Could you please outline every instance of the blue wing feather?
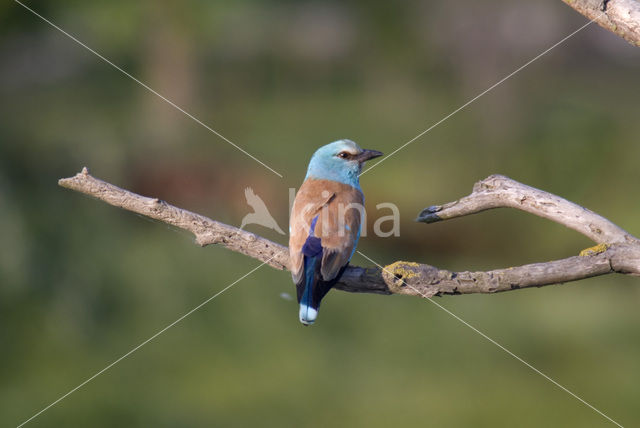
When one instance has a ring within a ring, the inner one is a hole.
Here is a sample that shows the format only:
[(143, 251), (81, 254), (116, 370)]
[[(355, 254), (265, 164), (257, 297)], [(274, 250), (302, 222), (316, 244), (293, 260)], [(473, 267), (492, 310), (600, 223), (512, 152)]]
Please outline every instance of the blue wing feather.
[[(318, 237), (316, 237), (314, 232), (317, 222), (319, 216), (316, 216), (312, 219), (310, 227), (309, 234), (303, 245), (302, 250), (303, 256), (312, 257), (316, 257), (321, 255), (323, 250), (321, 243), (321, 239)], [(307, 270), (306, 266), (304, 270)]]
[(307, 257), (314, 257), (321, 256), (323, 251), (320, 238), (312, 236), (309, 236), (305, 242), (302, 248), (302, 253)]

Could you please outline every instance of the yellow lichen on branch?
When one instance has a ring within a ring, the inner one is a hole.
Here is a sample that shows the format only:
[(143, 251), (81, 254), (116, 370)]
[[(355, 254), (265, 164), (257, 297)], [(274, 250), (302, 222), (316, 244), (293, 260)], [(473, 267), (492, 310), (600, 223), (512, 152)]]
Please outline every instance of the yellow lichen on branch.
[(588, 256), (600, 254), (606, 251), (610, 246), (609, 244), (602, 243), (591, 247), (587, 248), (583, 250), (579, 253), (579, 256)]

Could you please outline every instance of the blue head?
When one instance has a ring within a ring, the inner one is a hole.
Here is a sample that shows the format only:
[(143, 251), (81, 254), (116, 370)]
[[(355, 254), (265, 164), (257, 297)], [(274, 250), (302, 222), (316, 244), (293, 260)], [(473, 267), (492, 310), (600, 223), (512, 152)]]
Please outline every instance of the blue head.
[(374, 150), (361, 149), (356, 143), (350, 140), (345, 139), (336, 141), (321, 147), (314, 153), (309, 164), (306, 178), (325, 179), (339, 182), (350, 185), (356, 188), (360, 188), (359, 183), (359, 176), (363, 165), (366, 161), (383, 155), (382, 153)]

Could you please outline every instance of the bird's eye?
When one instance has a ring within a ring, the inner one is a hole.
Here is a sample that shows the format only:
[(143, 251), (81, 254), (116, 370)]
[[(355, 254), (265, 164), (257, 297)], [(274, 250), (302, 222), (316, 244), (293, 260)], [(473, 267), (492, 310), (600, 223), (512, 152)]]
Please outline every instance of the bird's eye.
[(346, 152), (341, 152), (338, 154), (338, 158), (339, 157), (343, 159), (345, 159), (349, 157), (349, 154)]

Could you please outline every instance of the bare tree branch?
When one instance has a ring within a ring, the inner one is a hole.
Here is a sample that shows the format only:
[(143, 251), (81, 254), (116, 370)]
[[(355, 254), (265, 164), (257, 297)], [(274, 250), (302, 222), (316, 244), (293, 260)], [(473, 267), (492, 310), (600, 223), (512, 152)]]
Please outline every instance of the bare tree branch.
[(585, 208), (552, 194), (523, 184), (502, 175), (493, 175), (475, 184), (472, 194), (459, 200), (439, 206), (432, 206), (424, 209), (415, 221), (430, 223), (476, 213), (494, 208), (507, 207), (519, 209), (561, 224), (582, 234), (597, 243), (614, 243), (633, 242), (638, 243), (638, 239), (603, 217)]
[(640, 3), (636, 0), (564, 0), (562, 1), (589, 19), (594, 21), (604, 28), (616, 34), (636, 46), (640, 46)]
[[(219, 244), (231, 250), (259, 260), (277, 269), (288, 269), (289, 257), (288, 248), (257, 235), (174, 206), (156, 198), (145, 197), (120, 188), (91, 176), (86, 167), (73, 177), (60, 179), (58, 184), (63, 187), (89, 195), (114, 206), (128, 210), (174, 226), (192, 233), (197, 244), (201, 246)], [(377, 269), (368, 269), (351, 267), (344, 273), (342, 282), (335, 287), (346, 291), (385, 294), (391, 294)]]
[(490, 293), (563, 283), (616, 272), (640, 275), (640, 246), (632, 244), (602, 244), (583, 251), (581, 255), (550, 262), (532, 264), (497, 270), (473, 272), (453, 272), (436, 268), (432, 266), (408, 262), (397, 262), (386, 267), (382, 274), (384, 279), (392, 293), (428, 297), (435, 295), (450, 294)]
[[(503, 176), (494, 175), (476, 184), (472, 194), (452, 203), (427, 208), (421, 212), (418, 220), (429, 223), (470, 214), (497, 207), (514, 207), (562, 224), (588, 236), (599, 245), (583, 251), (580, 255), (560, 260), (482, 272), (454, 272), (419, 263), (399, 261), (382, 268), (364, 268), (350, 265), (335, 288), (346, 291), (385, 294), (402, 294), (426, 297), (444, 294), (490, 293), (567, 282), (615, 272), (640, 276), (640, 241), (603, 217), (557, 196), (522, 184)], [(219, 244), (229, 249), (257, 259), (277, 269), (288, 269), (288, 248), (256, 235), (171, 205), (161, 200), (138, 195), (93, 177), (84, 169), (73, 177), (59, 180), (59, 185), (94, 197), (115, 206), (147, 216), (193, 233), (199, 245)]]

